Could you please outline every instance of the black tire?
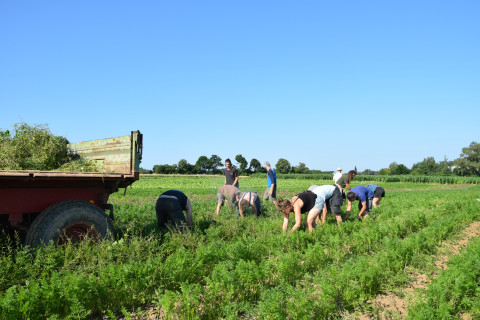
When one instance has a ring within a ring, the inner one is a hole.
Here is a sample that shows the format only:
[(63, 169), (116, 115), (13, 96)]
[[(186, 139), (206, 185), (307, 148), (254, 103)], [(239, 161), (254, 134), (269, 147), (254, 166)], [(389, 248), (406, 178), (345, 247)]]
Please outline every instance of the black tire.
[(32, 246), (42, 244), (48, 244), (51, 240), (55, 245), (60, 245), (71, 241), (73, 243), (81, 241), (88, 237), (94, 240), (105, 239), (107, 238), (114, 239), (114, 229), (111, 221), (102, 209), (86, 201), (80, 200), (67, 200), (55, 204), (44, 210), (35, 220), (27, 233), (25, 243)]
[(33, 238), (36, 233), (36, 230), (38, 226), (42, 224), (45, 217), (48, 217), (48, 212), (55, 209), (57, 207), (63, 205), (63, 204), (68, 201), (62, 201), (53, 204), (46, 209), (39, 215), (36, 217), (30, 226), (27, 232), (25, 240), (25, 244), (33, 244), (34, 240)]

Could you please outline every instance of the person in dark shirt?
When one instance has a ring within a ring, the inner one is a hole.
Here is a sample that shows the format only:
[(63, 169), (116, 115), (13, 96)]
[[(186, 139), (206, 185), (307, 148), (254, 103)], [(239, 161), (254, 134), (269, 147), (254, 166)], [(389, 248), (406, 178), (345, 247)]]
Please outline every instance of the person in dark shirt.
[(322, 204), (322, 208), (320, 208), (320, 201), (317, 201), (317, 195), (310, 191), (305, 191), (298, 194), (291, 198), (291, 200), (285, 199), (279, 199), (276, 203), (276, 208), (284, 214), (283, 232), (284, 232), (288, 229), (289, 216), (292, 211), (295, 215), (295, 224), (290, 231), (292, 232), (299, 228), (301, 223), (301, 215), (304, 213), (309, 212), (309, 215), (311, 210), (318, 210), (319, 213), (323, 208), (323, 202)]
[(355, 170), (350, 170), (347, 174), (343, 174), (335, 183), (337, 185), (338, 185), (343, 193), (345, 193), (345, 188), (349, 190), (351, 190), (352, 189), (350, 185), (351, 181), (353, 180), (357, 173)]
[(345, 189), (351, 190), (352, 188), (350, 185), (351, 181), (353, 180), (357, 173), (355, 170), (351, 170), (347, 173), (342, 175), (335, 183), (336, 186), (338, 186), (342, 194), (343, 199), (345, 200), (346, 196), (346, 191)]
[(239, 188), (238, 177), (239, 177), (237, 169), (233, 166), (232, 165), (231, 161), (228, 157), (225, 161), (225, 164), (226, 168), (224, 169), (225, 181), (224, 185), (232, 185), (236, 187), (237, 188)]
[[(168, 190), (161, 194), (157, 200), (155, 208), (156, 211), (157, 221), (159, 228), (162, 229), (166, 227), (168, 222), (171, 221), (176, 227), (180, 227), (185, 224), (189, 226), (193, 226), (192, 207), (190, 202), (187, 197), (182, 191), (178, 190)], [(187, 216), (183, 215), (184, 210)]]

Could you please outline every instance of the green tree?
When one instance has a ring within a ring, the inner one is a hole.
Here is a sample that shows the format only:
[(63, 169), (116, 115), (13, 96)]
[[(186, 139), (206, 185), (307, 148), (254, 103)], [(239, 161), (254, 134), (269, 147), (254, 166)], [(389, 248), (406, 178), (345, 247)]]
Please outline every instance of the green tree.
[(390, 170), (387, 168), (383, 168), (379, 170), (378, 175), (390, 175)]
[(250, 162), (249, 168), (251, 172), (255, 173), (258, 172), (262, 172), (262, 168), (263, 168), (261, 164), (258, 159), (253, 158)]
[(290, 173), (292, 170), (292, 168), (288, 160), (284, 159), (285, 158), (280, 158), (277, 162), (275, 166), (276, 171), (279, 173), (285, 174), (286, 173)]
[(452, 169), (454, 165), (453, 161), (448, 161), (446, 157), (444, 157), (444, 160), (438, 163), (438, 170), (437, 174), (443, 176), (448, 176), (453, 175), (453, 171)]
[(421, 162), (417, 163), (412, 166), (412, 171), (410, 172), (414, 175), (436, 175), (438, 171), (438, 166), (436, 162), (435, 161), (434, 157), (427, 157)]
[(310, 171), (308, 167), (306, 167), (305, 163), (300, 162), (298, 166), (294, 167), (293, 170), (296, 173), (308, 173)]
[(369, 169), (366, 169), (362, 171), (362, 175), (375, 175), (375, 172)]
[(194, 173), (194, 166), (188, 163), (188, 161), (184, 159), (182, 159), (178, 162), (177, 167), (177, 169), (178, 173), (183, 174), (189, 174)]
[(238, 154), (240, 155), (236, 155), (235, 159), (239, 165), (240, 172), (245, 172), (247, 168), (248, 164), (247, 160), (242, 156), (244, 155)]
[(162, 165), (154, 165), (153, 170), (155, 173), (160, 174), (173, 174), (177, 173), (177, 166), (175, 165), (171, 165), (166, 164)]
[(139, 169), (139, 173), (144, 174), (152, 174), (153, 172), (153, 170), (143, 169), (145, 168), (140, 167)]
[(463, 148), (459, 158), (453, 161), (456, 167), (454, 171), (458, 174), (464, 176), (469, 175), (480, 176), (480, 144), (476, 142), (472, 142), (468, 147)]
[(390, 174), (395, 175), (406, 175), (410, 173), (410, 169), (408, 169), (405, 165), (401, 164), (397, 164), (398, 163), (394, 162), (389, 165), (390, 173)]
[(195, 171), (198, 173), (203, 174), (207, 173), (210, 167), (210, 162), (208, 157), (204, 156), (200, 156), (195, 164)]
[(208, 171), (211, 173), (218, 173), (221, 171), (217, 168), (222, 166), (222, 159), (217, 155), (211, 155), (211, 156), (209, 159), (209, 166)]

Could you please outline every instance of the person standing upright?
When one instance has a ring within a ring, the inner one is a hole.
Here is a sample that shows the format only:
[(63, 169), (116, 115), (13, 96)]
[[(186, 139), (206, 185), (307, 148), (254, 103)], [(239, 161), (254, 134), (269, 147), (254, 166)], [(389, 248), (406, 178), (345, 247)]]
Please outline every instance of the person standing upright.
[(347, 174), (342, 174), (342, 175), (335, 183), (335, 185), (337, 185), (341, 191), (342, 193), (343, 199), (345, 199), (346, 193), (345, 189), (351, 190), (352, 188), (350, 185), (351, 182), (356, 175), (358, 173), (354, 170), (350, 170)]
[(274, 203), (272, 204), (276, 204), (276, 192), (277, 188), (276, 173), (271, 167), (270, 163), (267, 160), (264, 164), (264, 166), (267, 171), (267, 188), (265, 192), (263, 197), (264, 201), (270, 200)]
[(340, 166), (337, 170), (337, 171), (333, 176), (333, 181), (336, 183), (338, 179), (342, 176), (342, 169)]
[(224, 185), (232, 185), (236, 187), (237, 188), (239, 188), (238, 177), (238, 173), (237, 169), (233, 166), (232, 165), (231, 161), (228, 157), (225, 161), (225, 164), (226, 168), (224, 169), (225, 181)]

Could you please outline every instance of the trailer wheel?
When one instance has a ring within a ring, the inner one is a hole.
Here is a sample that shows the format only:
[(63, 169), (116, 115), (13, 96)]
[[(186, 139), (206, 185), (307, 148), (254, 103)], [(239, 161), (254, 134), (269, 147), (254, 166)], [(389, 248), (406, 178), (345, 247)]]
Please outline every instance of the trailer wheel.
[(114, 235), (114, 229), (111, 221), (102, 209), (86, 201), (80, 200), (67, 200), (53, 205), (46, 209), (37, 217), (27, 233), (25, 243), (29, 245), (47, 244), (52, 240), (54, 244), (59, 245), (64, 244), (70, 241), (74, 243), (82, 241), (88, 237), (96, 241), (96, 240), (108, 238), (113, 239)]

